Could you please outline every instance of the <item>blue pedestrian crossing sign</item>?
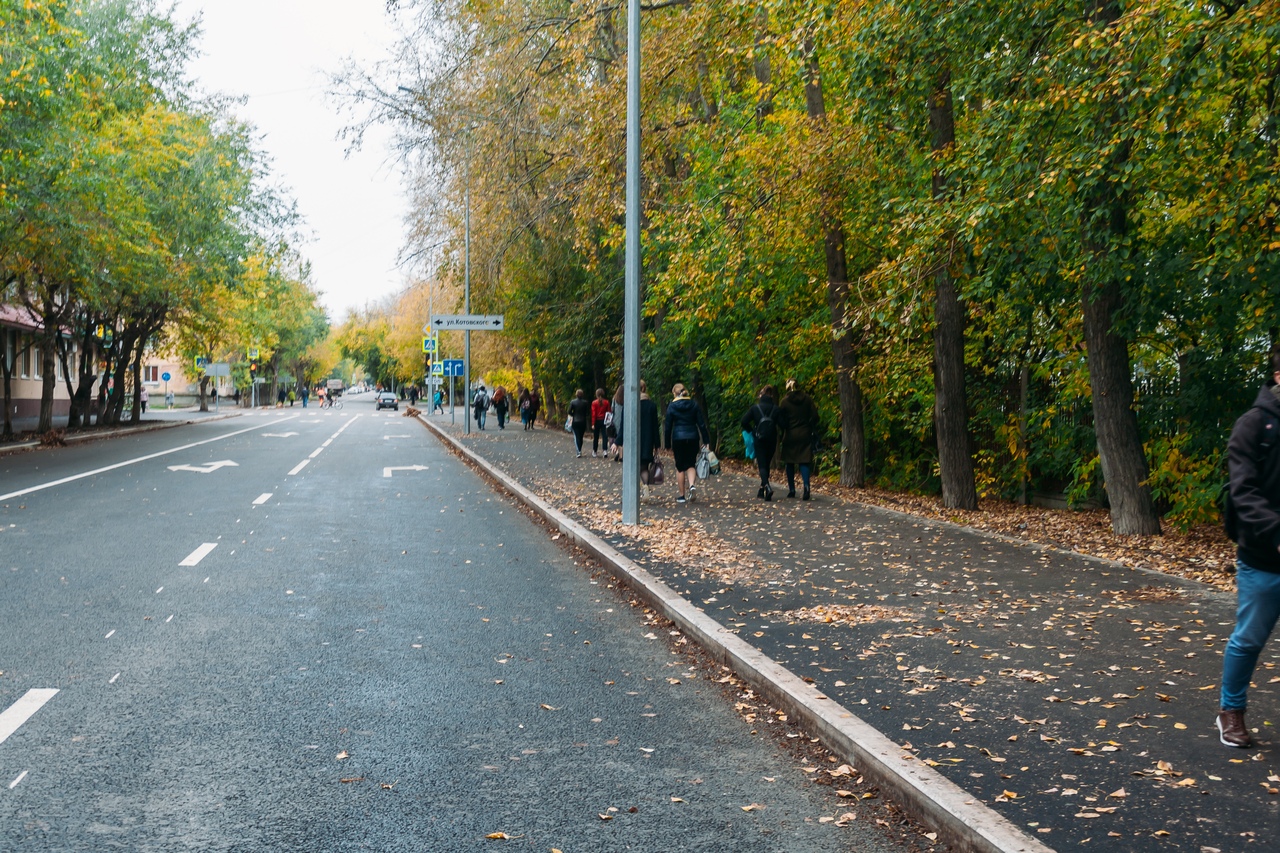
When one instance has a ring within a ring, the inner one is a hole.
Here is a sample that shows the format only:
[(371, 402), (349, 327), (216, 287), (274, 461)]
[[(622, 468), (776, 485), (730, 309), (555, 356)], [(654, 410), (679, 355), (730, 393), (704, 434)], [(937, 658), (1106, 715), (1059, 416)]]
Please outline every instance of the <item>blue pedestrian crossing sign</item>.
[(434, 376), (444, 376), (444, 364), (440, 362), (432, 364), (431, 375)]
[(430, 354), (435, 354), (438, 350), (438, 343), (436, 338), (430, 337), (423, 337), (422, 342), (422, 352)]

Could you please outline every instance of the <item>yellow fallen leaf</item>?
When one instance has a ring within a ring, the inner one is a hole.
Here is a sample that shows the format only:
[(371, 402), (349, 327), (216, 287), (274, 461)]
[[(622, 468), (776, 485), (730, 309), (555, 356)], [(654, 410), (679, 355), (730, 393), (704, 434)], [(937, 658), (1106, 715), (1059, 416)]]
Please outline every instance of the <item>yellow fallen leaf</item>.
[(504, 832), (499, 831), (487, 834), (485, 837), (486, 839), (501, 840), (510, 840), (510, 836)]
[(740, 808), (745, 812), (749, 812), (757, 810), (764, 809), (765, 807), (763, 804), (753, 803), (749, 805)]
[(1183, 730), (1187, 729), (1187, 725), (1183, 723), (1179, 722), (1174, 724), (1174, 728), (1179, 730)]
[(540, 704), (540, 708), (547, 711), (557, 711), (561, 708), (554, 707), (544, 703), (545, 704)]
[(1001, 795), (1010, 799), (1016, 799), (1018, 796), (1018, 794), (1014, 792), (1008, 790), (1004, 790)]
[(610, 821), (613, 819), (613, 815), (602, 813), (598, 813), (599, 819), (603, 821)]
[(686, 801), (679, 797), (671, 797), (670, 800), (674, 803), (682, 803)]
[(349, 753), (345, 750), (340, 752), (336, 755), (336, 760), (344, 760), (349, 757)]
[(1108, 797), (1113, 798), (1124, 798), (1129, 796), (1123, 787), (1113, 792), (1108, 795)]

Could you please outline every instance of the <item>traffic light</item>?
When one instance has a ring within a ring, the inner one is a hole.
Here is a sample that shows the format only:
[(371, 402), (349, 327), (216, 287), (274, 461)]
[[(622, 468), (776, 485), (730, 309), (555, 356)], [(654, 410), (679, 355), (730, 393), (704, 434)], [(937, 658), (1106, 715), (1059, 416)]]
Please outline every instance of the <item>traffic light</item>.
[(432, 356), (428, 354), (425, 358), (425, 372), (427, 377), (431, 376), (433, 361)]
[(256, 377), (258, 369), (258, 364), (256, 360), (251, 360), (249, 367), (251, 377)]

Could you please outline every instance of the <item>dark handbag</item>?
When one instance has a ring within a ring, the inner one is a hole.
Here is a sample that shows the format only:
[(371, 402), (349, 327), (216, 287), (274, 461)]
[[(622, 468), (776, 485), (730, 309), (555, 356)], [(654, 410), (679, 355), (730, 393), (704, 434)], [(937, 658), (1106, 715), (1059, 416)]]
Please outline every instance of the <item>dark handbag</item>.
[(656, 459), (649, 464), (649, 485), (661, 485), (664, 481), (664, 468), (660, 460)]

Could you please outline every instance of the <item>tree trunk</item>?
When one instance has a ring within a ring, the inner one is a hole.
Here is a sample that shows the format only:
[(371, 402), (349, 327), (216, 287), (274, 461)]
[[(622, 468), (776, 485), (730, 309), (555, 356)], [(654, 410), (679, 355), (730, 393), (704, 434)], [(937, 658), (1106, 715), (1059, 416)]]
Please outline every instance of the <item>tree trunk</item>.
[[(965, 378), (964, 343), (966, 311), (951, 273), (951, 255), (955, 240), (954, 233), (946, 233), (943, 242), (943, 256), (937, 260), (934, 272), (935, 293), (934, 324), (935, 430), (938, 448), (943, 504), (949, 508), (976, 509), (978, 505), (968, 427)], [(949, 86), (949, 72), (942, 71), (929, 104), (929, 120), (934, 158), (941, 158), (953, 148), (955, 140), (953, 102)], [(935, 203), (947, 203), (947, 177), (940, 159), (933, 172), (932, 192)]]
[[(843, 228), (833, 211), (834, 190), (825, 187), (822, 193), (824, 244), (827, 279), (827, 296), (832, 328), (833, 365), (838, 379), (840, 411), (841, 445), (839, 453), (840, 465), (840, 484), (847, 487), (862, 487), (866, 481), (865, 431), (861, 389), (855, 377), (857, 353), (848, 313), (849, 287), (846, 242)], [(805, 92), (807, 114), (822, 131), (826, 126), (826, 109), (819, 64), (812, 40), (806, 38), (807, 70)]]
[[(0, 436), (6, 440), (13, 439), (13, 433), (11, 413), (12, 387), (12, 372), (13, 364), (10, 360), (9, 342), (13, 333), (6, 329), (0, 328), (0, 371), (3, 381), (3, 432)], [(15, 361), (18, 356), (15, 340), (13, 357)]]
[(1086, 287), (1083, 300), (1083, 315), (1097, 444), (1114, 533), (1125, 535), (1157, 535), (1161, 533), (1160, 519), (1145, 483), (1149, 474), (1134, 410), (1128, 342), (1114, 331), (1114, 317), (1122, 301), (1119, 284), (1113, 280), (1100, 287)]

